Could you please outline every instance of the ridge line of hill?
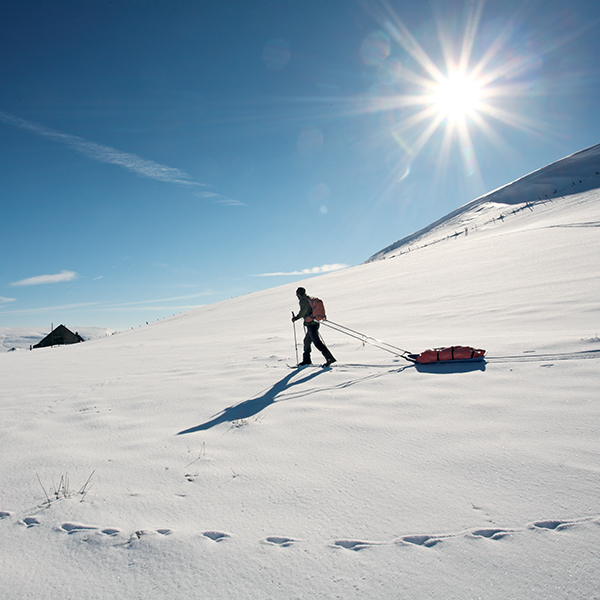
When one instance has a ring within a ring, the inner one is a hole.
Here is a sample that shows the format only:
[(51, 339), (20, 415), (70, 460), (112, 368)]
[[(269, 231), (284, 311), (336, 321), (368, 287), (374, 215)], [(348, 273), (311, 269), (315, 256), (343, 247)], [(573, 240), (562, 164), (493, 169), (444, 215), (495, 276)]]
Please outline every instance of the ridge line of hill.
[(415, 241), (462, 214), (466, 213), (484, 204), (536, 204), (545, 200), (583, 192), (600, 187), (600, 144), (596, 144), (543, 167), (477, 198), (453, 211), (423, 228), (387, 246), (370, 257), (363, 264), (380, 260), (391, 252)]

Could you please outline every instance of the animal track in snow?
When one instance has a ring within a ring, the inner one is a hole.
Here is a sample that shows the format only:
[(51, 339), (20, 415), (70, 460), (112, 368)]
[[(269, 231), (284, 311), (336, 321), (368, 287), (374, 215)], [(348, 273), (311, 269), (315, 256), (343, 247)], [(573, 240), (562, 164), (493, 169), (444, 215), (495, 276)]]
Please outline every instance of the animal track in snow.
[(98, 528), (94, 526), (82, 525), (82, 524), (67, 522), (60, 525), (60, 529), (68, 534), (72, 534), (81, 532), (85, 532), (98, 531)]
[(281, 547), (287, 547), (292, 545), (298, 541), (296, 539), (280, 536), (269, 536), (263, 540), (264, 543)]
[(600, 518), (595, 517), (572, 520), (571, 521), (543, 520), (535, 522), (522, 529), (514, 530), (495, 528), (478, 528), (454, 534), (432, 535), (425, 534), (407, 535), (401, 537), (392, 542), (368, 542), (356, 540), (337, 540), (329, 544), (332, 547), (355, 551), (374, 546), (381, 546), (394, 544), (400, 546), (414, 545), (430, 548), (445, 540), (464, 537), (481, 538), (497, 541), (511, 535), (520, 534), (533, 530), (546, 530), (560, 532), (579, 524), (590, 523), (600, 524)]
[(206, 531), (202, 533), (203, 536), (216, 542), (220, 542), (226, 539), (231, 537), (229, 534), (217, 531)]
[(101, 536), (115, 537), (122, 533), (120, 529), (110, 527), (104, 528), (88, 525), (81, 524), (79, 523), (67, 522), (60, 525), (58, 529), (70, 535), (81, 533), (83, 534), (88, 533), (94, 533)]
[(372, 546), (381, 545), (381, 543), (377, 542), (371, 542), (356, 540), (337, 540), (332, 543), (333, 547), (339, 548), (343, 548), (349, 550), (355, 551), (359, 551)]
[(471, 535), (478, 537), (482, 537), (495, 540), (498, 540), (514, 532), (498, 529), (480, 529), (478, 530), (471, 531)]
[(554, 530), (560, 531), (571, 527), (574, 523), (565, 522), (553, 520), (547, 520), (545, 521), (540, 521), (532, 523), (532, 527), (536, 528)]
[(431, 547), (442, 541), (440, 538), (432, 537), (428, 535), (410, 535), (408, 536), (404, 536), (398, 541), (401, 543), (405, 543), (427, 547)]
[[(414, 547), (431, 548), (444, 541), (461, 538), (482, 539), (496, 542), (508, 536), (536, 531), (543, 535), (556, 535), (570, 528), (589, 523), (600, 525), (600, 516), (569, 520), (546, 519), (532, 522), (520, 529), (484, 528), (476, 528), (448, 534), (416, 534), (404, 535), (390, 541), (366, 541), (362, 539), (337, 539), (326, 543), (331, 548), (356, 552), (378, 546)], [(152, 534), (165, 537), (172, 534), (174, 530), (167, 528), (159, 528), (152, 530), (137, 530), (129, 535), (114, 527), (102, 527), (74, 522), (64, 522), (53, 529), (86, 541), (92, 540), (92, 535), (101, 538), (113, 538), (119, 541), (129, 538), (125, 543), (111, 542), (117, 546), (129, 546), (143, 537)], [(0, 521), (16, 523), (28, 529), (43, 527), (43, 523), (36, 516), (19, 517), (9, 511), (0, 511)], [(285, 548), (298, 544), (299, 540), (288, 536), (272, 535), (259, 540), (262, 544)], [(200, 531), (201, 536), (215, 543), (219, 543), (231, 538), (231, 534), (216, 530)], [(81, 538), (76, 534), (82, 534)]]

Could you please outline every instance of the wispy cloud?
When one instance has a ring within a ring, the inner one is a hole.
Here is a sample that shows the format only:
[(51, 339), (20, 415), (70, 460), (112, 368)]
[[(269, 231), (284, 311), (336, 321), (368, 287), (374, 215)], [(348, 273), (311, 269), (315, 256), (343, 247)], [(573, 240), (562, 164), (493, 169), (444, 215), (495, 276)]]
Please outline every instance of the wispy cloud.
[(2, 311), (2, 315), (17, 315), (40, 314), (38, 313), (83, 309), (94, 307), (94, 310), (101, 312), (128, 311), (187, 310), (197, 308), (201, 304), (171, 304), (169, 303), (212, 295), (213, 291), (203, 292), (185, 295), (164, 298), (143, 300), (121, 303), (109, 303), (105, 304), (97, 302), (88, 302), (72, 304), (51, 306), (44, 306), (18, 310)]
[(0, 304), (5, 304), (13, 302), (17, 299), (13, 298), (8, 298), (0, 296)]
[(90, 302), (86, 303), (79, 303), (63, 305), (37, 307), (24, 309), (5, 311), (2, 312), (3, 315), (21, 315), (38, 314), (46, 312), (51, 312), (71, 310), (95, 306), (98, 304), (94, 302)]
[(195, 181), (190, 175), (180, 169), (169, 167), (133, 154), (124, 152), (108, 146), (104, 146), (77, 136), (60, 132), (52, 129), (0, 111), (0, 121), (4, 123), (59, 142), (90, 158), (101, 162), (118, 165), (139, 175), (156, 180), (188, 186), (202, 186), (206, 185)]
[(347, 268), (349, 266), (345, 264), (327, 264), (317, 267), (315, 267), (298, 271), (265, 273), (253, 276), (257, 277), (291, 276), (313, 275), (326, 273)]
[(148, 308), (147, 304), (152, 304), (176, 301), (184, 300), (212, 295), (214, 291), (207, 291), (191, 294), (164, 298), (132, 301), (134, 302), (108, 304), (103, 308), (110, 309), (114, 309), (126, 307), (133, 307)]
[(64, 270), (57, 274), (52, 274), (36, 276), (11, 283), (10, 285), (14, 287), (18, 287), (40, 285), (59, 283), (76, 280), (78, 276), (76, 272)]
[(241, 201), (234, 199), (222, 197), (221, 199), (215, 201), (215, 203), (220, 204), (222, 204), (228, 206), (248, 206), (247, 204)]
[(209, 191), (202, 191), (195, 194), (198, 198), (208, 199), (212, 199), (214, 203), (227, 205), (230, 206), (249, 206), (241, 201), (224, 196), (224, 195)]

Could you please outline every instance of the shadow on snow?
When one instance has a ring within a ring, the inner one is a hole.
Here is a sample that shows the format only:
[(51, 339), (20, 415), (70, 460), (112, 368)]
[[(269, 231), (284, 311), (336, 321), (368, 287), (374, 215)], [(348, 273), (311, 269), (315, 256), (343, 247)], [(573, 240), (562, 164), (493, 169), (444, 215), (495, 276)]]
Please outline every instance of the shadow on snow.
[(436, 373), (440, 374), (461, 373), (467, 373), (477, 371), (486, 371), (486, 360), (476, 360), (474, 361), (456, 361), (438, 362), (423, 364), (415, 363), (416, 370), (420, 373)]
[[(222, 423), (230, 423), (255, 416), (275, 402), (315, 393), (315, 389), (300, 391), (289, 395), (284, 393), (296, 386), (306, 383), (329, 371), (325, 369), (318, 369), (309, 374), (300, 377), (293, 382), (293, 378), (300, 373), (296, 370), (292, 371), (285, 377), (276, 383), (264, 393), (258, 397), (243, 401), (225, 409), (206, 422), (188, 429), (181, 431), (176, 435), (182, 435), (207, 430)], [(453, 363), (434, 363), (430, 365), (420, 365), (412, 363), (398, 368), (386, 369), (385, 371), (356, 378), (321, 389), (342, 389), (377, 378), (415, 368), (419, 373), (436, 373), (440, 374), (463, 373), (478, 371), (485, 371), (486, 361), (466, 362), (457, 361)], [(366, 365), (346, 365), (346, 367), (363, 367)], [(343, 371), (344, 366), (340, 365), (337, 371)]]
[(177, 435), (187, 434), (209, 429), (219, 424), (227, 422), (233, 422), (242, 419), (246, 419), (256, 415), (275, 402), (280, 395), (294, 386), (306, 383), (327, 371), (320, 369), (293, 382), (293, 377), (299, 373), (295, 370), (275, 384), (263, 394), (261, 396), (241, 402), (225, 409), (210, 420), (204, 423), (188, 429), (179, 432)]

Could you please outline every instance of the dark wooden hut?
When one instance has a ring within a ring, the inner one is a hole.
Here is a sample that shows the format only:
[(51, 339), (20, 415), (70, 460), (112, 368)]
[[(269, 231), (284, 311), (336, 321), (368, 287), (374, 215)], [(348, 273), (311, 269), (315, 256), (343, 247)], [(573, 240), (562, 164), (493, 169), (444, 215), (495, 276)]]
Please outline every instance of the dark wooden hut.
[(32, 347), (34, 348), (51, 347), (49, 346), (72, 344), (84, 341), (82, 337), (77, 332), (73, 333), (68, 328), (61, 324), (37, 344)]

